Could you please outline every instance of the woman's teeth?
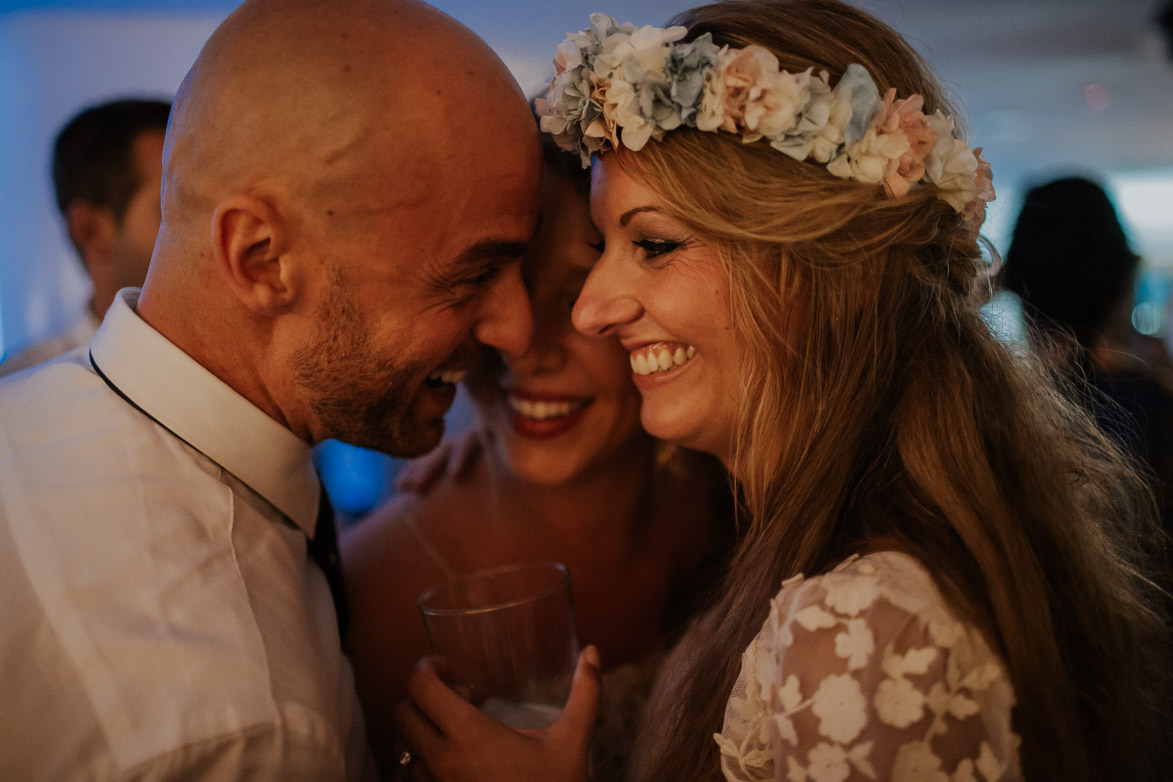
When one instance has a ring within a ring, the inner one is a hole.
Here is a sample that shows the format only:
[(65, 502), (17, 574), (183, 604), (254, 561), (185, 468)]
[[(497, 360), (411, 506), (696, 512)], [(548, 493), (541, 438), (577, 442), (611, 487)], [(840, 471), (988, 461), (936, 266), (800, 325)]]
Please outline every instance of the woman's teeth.
[(506, 401), (512, 410), (524, 417), (532, 420), (541, 421), (564, 417), (576, 412), (586, 406), (590, 400), (582, 400), (574, 402), (562, 402), (532, 401), (509, 395)]
[(435, 372), (429, 375), (427, 379), (433, 383), (442, 383), (455, 384), (460, 382), (466, 374), (466, 370), (444, 370)]
[(638, 351), (632, 352), (630, 356), (631, 365), (634, 372), (639, 375), (648, 375), (677, 367), (692, 359), (696, 351), (695, 347), (682, 345), (672, 348), (662, 345), (655, 345)]

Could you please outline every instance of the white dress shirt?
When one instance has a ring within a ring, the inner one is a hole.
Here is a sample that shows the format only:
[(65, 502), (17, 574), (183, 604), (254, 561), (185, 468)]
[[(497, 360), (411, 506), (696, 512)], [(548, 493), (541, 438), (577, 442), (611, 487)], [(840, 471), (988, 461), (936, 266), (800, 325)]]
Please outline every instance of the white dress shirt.
[(82, 316), (65, 332), (35, 344), (16, 354), (0, 362), (0, 378), (20, 370), (49, 360), (90, 342), (100, 325), (100, 319), (87, 307)]
[[(243, 398), (141, 320), (134, 311), (138, 290), (122, 290), (90, 345), (0, 383), (0, 780), (347, 780), (373, 776), (349, 661), (343, 656), (329, 588), (321, 571), (307, 560), (306, 535), (313, 535), (319, 491), (308, 445)], [(90, 353), (98, 369), (142, 411), (121, 398), (91, 366)]]

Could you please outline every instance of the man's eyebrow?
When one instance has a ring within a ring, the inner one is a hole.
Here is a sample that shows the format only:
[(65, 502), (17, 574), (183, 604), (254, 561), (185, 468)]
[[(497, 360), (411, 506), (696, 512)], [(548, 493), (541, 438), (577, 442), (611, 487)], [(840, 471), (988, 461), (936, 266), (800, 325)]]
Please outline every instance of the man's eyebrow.
[(470, 267), (479, 267), (488, 259), (508, 259), (519, 258), (524, 255), (528, 247), (528, 243), (515, 240), (485, 239), (474, 244), (462, 251), (453, 261), (452, 268), (458, 273)]
[(645, 212), (657, 212), (661, 211), (658, 207), (649, 205), (632, 208), (621, 215), (619, 221), (620, 227), (626, 227), (632, 218), (637, 214)]

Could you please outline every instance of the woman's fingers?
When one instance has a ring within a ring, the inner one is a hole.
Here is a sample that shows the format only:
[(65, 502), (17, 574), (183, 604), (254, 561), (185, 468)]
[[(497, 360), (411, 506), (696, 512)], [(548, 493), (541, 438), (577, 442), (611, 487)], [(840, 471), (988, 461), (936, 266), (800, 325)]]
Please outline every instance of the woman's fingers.
[(433, 724), (441, 734), (450, 735), (466, 726), (469, 721), (483, 716), (480, 711), (440, 678), (439, 667), (442, 663), (439, 657), (429, 656), (421, 659), (417, 664), (415, 671), (407, 683), (407, 692), (416, 709)]
[(394, 718), (399, 736), (413, 754), (421, 757), (433, 756), (442, 749), (444, 737), (436, 727), (410, 700), (404, 700), (397, 705), (394, 712)]
[(546, 728), (517, 731), (500, 724), (485, 715), (444, 682), (437, 667), (443, 661), (435, 657), (421, 659), (407, 685), (410, 701), (400, 705), (396, 712), (396, 721), (407, 746), (427, 763), (432, 776), (443, 782), (499, 781), (508, 782), (519, 779), (546, 779), (561, 782), (578, 782), (586, 778), (590, 739), (602, 692), (599, 657), (596, 647), (589, 646), (580, 655), (568, 701), (557, 721)]
[(580, 655), (568, 701), (557, 721), (549, 728), (553, 743), (574, 747), (585, 759), (589, 750), (591, 734), (602, 695), (602, 683), (600, 671), (600, 660), (597, 648), (592, 645), (585, 648)]

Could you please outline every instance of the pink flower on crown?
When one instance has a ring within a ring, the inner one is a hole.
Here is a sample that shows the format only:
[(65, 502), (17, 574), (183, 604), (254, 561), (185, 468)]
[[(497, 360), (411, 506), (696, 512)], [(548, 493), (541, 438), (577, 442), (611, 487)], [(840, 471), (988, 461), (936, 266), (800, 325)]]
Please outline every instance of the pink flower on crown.
[[(808, 92), (806, 85), (810, 77), (809, 71), (796, 76), (780, 69), (779, 63), (773, 54), (761, 47), (750, 47), (753, 51), (754, 66), (759, 72), (749, 89), (743, 112), (743, 125), (748, 132), (743, 135), (743, 142), (748, 143), (764, 137), (774, 138), (795, 127), (799, 113), (806, 102)], [(745, 60), (744, 56), (730, 64), (735, 67)]]
[(977, 230), (984, 223), (987, 203), (995, 199), (996, 195), (992, 184), (991, 169), (990, 164), (981, 157), (982, 147), (978, 147), (972, 151), (978, 162), (975, 178), (976, 197), (965, 205), (962, 211), (963, 217)]
[(618, 147), (616, 139), (616, 128), (620, 128), (620, 136), (623, 146), (633, 151), (641, 150), (657, 129), (655, 123), (641, 115), (634, 86), (625, 81), (613, 81), (606, 90), (607, 99), (603, 106), (603, 113), (613, 146)]
[(748, 142), (762, 137), (773, 138), (779, 137), (796, 126), (799, 114), (807, 101), (808, 90), (806, 86), (810, 78), (809, 72), (794, 75), (784, 71), (772, 75), (760, 89), (760, 94), (745, 107), (745, 122), (747, 129), (754, 133), (746, 134), (744, 141)]
[(978, 195), (976, 181), (979, 163), (977, 158), (964, 142), (952, 136), (954, 125), (953, 120), (939, 111), (927, 120), (938, 134), (937, 142), (925, 161), (927, 178), (937, 186), (940, 198), (950, 204), (956, 211), (961, 212)]
[(763, 47), (752, 45), (740, 50), (723, 49), (716, 70), (708, 80), (697, 118), (697, 127), (702, 130), (721, 130), (741, 134), (746, 143), (769, 137), (778, 136), (796, 125), (798, 114), (805, 102), (806, 94), (803, 82), (810, 77), (804, 73), (804, 80), (781, 70), (776, 57)]
[(761, 65), (754, 57), (749, 48), (742, 50), (732, 50), (727, 47), (720, 52), (717, 67), (707, 81), (701, 106), (697, 116), (697, 127), (704, 131), (724, 130), (728, 132), (738, 133), (746, 102), (755, 78), (760, 75)]
[(885, 191), (890, 197), (899, 198), (905, 195), (913, 184), (921, 180), (925, 174), (925, 159), (935, 146), (938, 134), (930, 126), (923, 112), (923, 96), (914, 95), (906, 99), (895, 100), (896, 90), (891, 87), (885, 96), (874, 123), (878, 135), (903, 134), (908, 141), (908, 148), (893, 165), (889, 164), (886, 168), (883, 184)]
[(900, 180), (897, 173), (901, 159), (911, 148), (909, 141), (902, 133), (884, 133), (874, 122), (867, 130), (863, 138), (848, 147), (837, 157), (828, 164), (828, 171), (838, 177), (869, 184), (883, 183), (887, 191), (892, 180)]
[[(616, 101), (623, 91), (621, 87), (615, 87), (613, 83), (599, 78), (592, 72), (590, 78), (592, 89), (590, 98), (592, 102), (601, 107), (601, 116), (595, 119), (585, 131), (585, 136), (602, 138), (600, 149), (604, 151), (617, 147), (619, 142), (617, 123), (615, 119)], [(631, 85), (625, 85), (629, 92)]]

